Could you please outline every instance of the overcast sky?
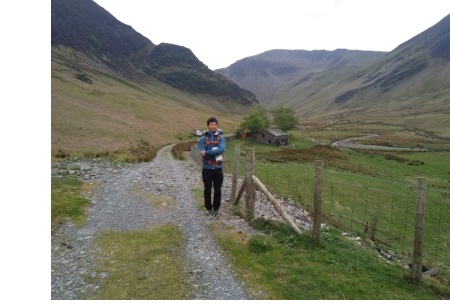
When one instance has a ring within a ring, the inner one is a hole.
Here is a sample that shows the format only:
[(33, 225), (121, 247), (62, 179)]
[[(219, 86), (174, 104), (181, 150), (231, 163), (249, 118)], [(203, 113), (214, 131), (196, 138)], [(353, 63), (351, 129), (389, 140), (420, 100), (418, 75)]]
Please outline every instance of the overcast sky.
[(93, 0), (120, 21), (129, 25), (156, 44), (171, 43), (187, 47), (205, 64), (211, 69), (226, 67), (243, 58), (274, 49), (333, 50), (340, 48), (359, 50), (391, 51), (402, 43), (429, 28), (450, 13), (450, 0), (444, 0), (256, 0), (218, 0)]

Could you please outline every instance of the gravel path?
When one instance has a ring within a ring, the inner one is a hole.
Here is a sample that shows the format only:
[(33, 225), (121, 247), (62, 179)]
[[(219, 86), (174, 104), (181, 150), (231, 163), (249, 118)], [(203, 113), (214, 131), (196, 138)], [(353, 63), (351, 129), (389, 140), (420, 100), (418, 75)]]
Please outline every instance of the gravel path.
[[(95, 281), (107, 277), (109, 272), (96, 272), (94, 266), (98, 250), (93, 241), (103, 230), (136, 230), (168, 223), (173, 223), (179, 226), (186, 239), (184, 246), (185, 258), (189, 273), (188, 278), (194, 292), (190, 295), (195, 299), (218, 300), (243, 300), (252, 299), (246, 291), (245, 286), (238, 280), (223, 252), (214, 240), (208, 229), (208, 223), (220, 223), (231, 226), (238, 231), (248, 234), (259, 233), (243, 220), (231, 214), (231, 205), (228, 200), (231, 193), (231, 175), (225, 175), (223, 189), (223, 200), (219, 219), (207, 219), (204, 210), (199, 209), (199, 199), (193, 196), (193, 187), (202, 187), (200, 167), (188, 155), (185, 161), (175, 160), (170, 153), (172, 146), (166, 146), (159, 151), (157, 158), (153, 162), (128, 165), (114, 165), (105, 160), (97, 159), (73, 161), (66, 165), (52, 165), (52, 176), (61, 176), (69, 172), (77, 174), (84, 181), (94, 184), (98, 187), (84, 194), (91, 200), (87, 223), (79, 229), (68, 221), (51, 236), (51, 300), (69, 300), (84, 299), (88, 293), (100, 287)], [(145, 197), (139, 196), (139, 192), (159, 196), (169, 197), (174, 205), (163, 210), (149, 204)], [(255, 208), (255, 215), (275, 219), (281, 219), (274, 209), (264, 200), (260, 200)], [(299, 224), (307, 218), (295, 205), (286, 203), (285, 209)]]
[(355, 149), (377, 150), (390, 151), (427, 151), (427, 149), (419, 148), (413, 148), (395, 147), (391, 146), (373, 145), (362, 144), (354, 141), (365, 140), (378, 137), (380, 135), (370, 133), (365, 136), (359, 137), (355, 137), (337, 141), (334, 142), (330, 145), (336, 147), (341, 147)]
[[(90, 182), (95, 182), (100, 186), (96, 191), (86, 194), (92, 202), (87, 223), (80, 229), (69, 222), (65, 223), (52, 237), (52, 261), (51, 296), (53, 300), (82, 299), (85, 294), (100, 286), (91, 283), (95, 278), (88, 277), (108, 277), (108, 272), (93, 272), (97, 249), (93, 240), (102, 230), (129, 230), (142, 229), (150, 225), (155, 226), (159, 224), (174, 223), (180, 227), (186, 239), (185, 253), (190, 273), (189, 278), (195, 292), (191, 295), (196, 299), (224, 300), (228, 299), (239, 300), (250, 299), (242, 284), (237, 281), (231, 267), (227, 262), (222, 252), (207, 229), (207, 223), (224, 222), (233, 223), (247, 232), (253, 231), (240, 218), (225, 215), (225, 210), (220, 221), (207, 219), (203, 211), (198, 209), (198, 201), (192, 194), (192, 188), (199, 185), (201, 179), (199, 166), (191, 160), (179, 161), (172, 158), (170, 153), (171, 145), (160, 150), (156, 159), (152, 162), (123, 166), (114, 166), (105, 161), (99, 160), (72, 162), (78, 165), (77, 169), (81, 179)], [(172, 210), (159, 210), (154, 206), (150, 206), (145, 198), (139, 196), (136, 190), (155, 195), (169, 195), (175, 203)], [(58, 175), (59, 169), (54, 166), (52, 175)], [(229, 195), (224, 188), (224, 195)], [(228, 205), (224, 202), (223, 209)], [(231, 186), (231, 182), (225, 185)]]

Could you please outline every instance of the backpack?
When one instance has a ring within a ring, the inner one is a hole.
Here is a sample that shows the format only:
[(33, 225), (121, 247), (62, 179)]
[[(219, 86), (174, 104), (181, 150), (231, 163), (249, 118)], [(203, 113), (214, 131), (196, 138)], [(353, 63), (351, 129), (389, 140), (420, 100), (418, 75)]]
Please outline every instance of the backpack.
[[(216, 141), (211, 141), (209, 140), (207, 135), (205, 135), (205, 146), (207, 149), (209, 144), (213, 144), (213, 148), (219, 146), (221, 140), (221, 136), (219, 134)], [(215, 159), (212, 161), (204, 158), (201, 160), (205, 163), (212, 165), (215, 167), (222, 164), (223, 160), (222, 159), (218, 161)], [(215, 145), (217, 146), (214, 146)]]

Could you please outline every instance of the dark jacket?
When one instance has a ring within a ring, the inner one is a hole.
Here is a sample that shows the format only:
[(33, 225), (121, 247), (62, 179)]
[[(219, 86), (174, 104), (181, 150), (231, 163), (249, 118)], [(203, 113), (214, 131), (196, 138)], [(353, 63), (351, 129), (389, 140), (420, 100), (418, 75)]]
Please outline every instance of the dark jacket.
[[(226, 142), (224, 137), (217, 132), (213, 134), (209, 131), (207, 131), (204, 136), (201, 137), (198, 143), (198, 147), (200, 151), (204, 149), (206, 153), (204, 157), (202, 157), (203, 167), (204, 169), (208, 169), (212, 170), (213, 169), (222, 168), (222, 163), (218, 163), (216, 160), (216, 156), (224, 153), (225, 149)], [(208, 145), (206, 143), (208, 139)]]

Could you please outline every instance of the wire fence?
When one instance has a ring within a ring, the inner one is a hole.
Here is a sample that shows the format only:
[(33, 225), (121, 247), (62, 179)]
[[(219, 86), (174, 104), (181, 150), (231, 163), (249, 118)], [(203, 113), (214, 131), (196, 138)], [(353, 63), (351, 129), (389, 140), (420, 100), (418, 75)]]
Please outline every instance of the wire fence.
[[(331, 224), (346, 232), (350, 232), (358, 236), (366, 236), (372, 239), (392, 256), (401, 259), (408, 264), (412, 262), (415, 237), (417, 193), (418, 187), (417, 182), (402, 182), (381, 178), (362, 176), (329, 168), (324, 168), (322, 174), (323, 178), (322, 199), (322, 215), (326, 223)], [(268, 162), (256, 162), (255, 169), (255, 176), (278, 198), (288, 199), (312, 214), (314, 202), (314, 187), (315, 169), (314, 165), (302, 164), (279, 160), (272, 160)], [(423, 237), (423, 263), (426, 268), (438, 267), (450, 272), (450, 191), (425, 186), (426, 200)], [(239, 151), (238, 174), (243, 177), (245, 173), (245, 153), (236, 148), (226, 148), (224, 171), (230, 173), (235, 168), (234, 161), (235, 150)], [(192, 154), (194, 158), (199, 157), (194, 148)]]

